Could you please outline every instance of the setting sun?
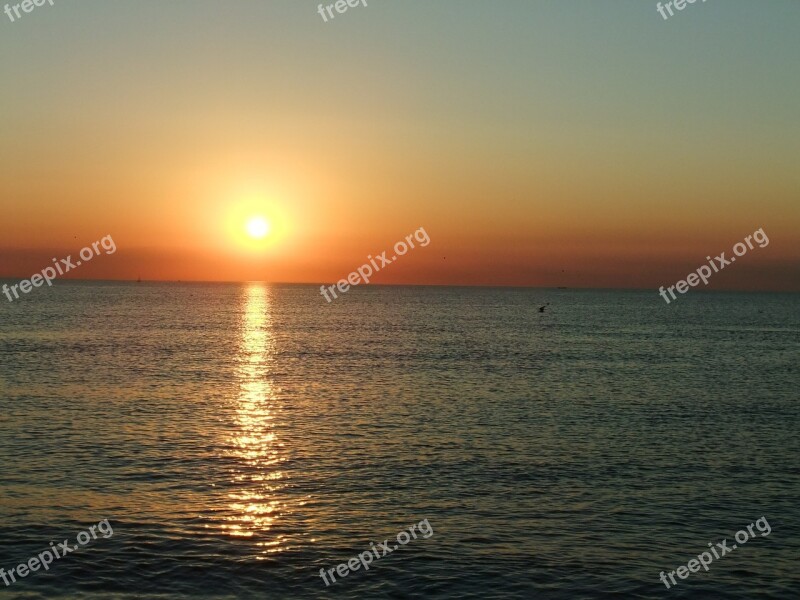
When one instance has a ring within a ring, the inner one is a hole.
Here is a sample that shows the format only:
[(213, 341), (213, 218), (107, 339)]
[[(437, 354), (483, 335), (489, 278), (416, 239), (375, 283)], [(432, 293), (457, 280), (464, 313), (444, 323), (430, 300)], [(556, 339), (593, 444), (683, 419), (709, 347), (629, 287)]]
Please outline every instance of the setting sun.
[(258, 216), (250, 218), (246, 225), (247, 234), (254, 239), (261, 239), (268, 235), (270, 228), (269, 224), (263, 217)]
[(238, 252), (243, 260), (249, 260), (255, 256), (263, 256), (266, 251), (274, 258), (290, 250), (285, 244), (289, 233), (290, 218), (283, 205), (293, 200), (294, 196), (282, 190), (278, 192), (268, 187), (246, 182), (213, 191), (209, 196), (220, 201), (218, 209), (208, 221), (209, 234), (217, 237), (221, 250)]

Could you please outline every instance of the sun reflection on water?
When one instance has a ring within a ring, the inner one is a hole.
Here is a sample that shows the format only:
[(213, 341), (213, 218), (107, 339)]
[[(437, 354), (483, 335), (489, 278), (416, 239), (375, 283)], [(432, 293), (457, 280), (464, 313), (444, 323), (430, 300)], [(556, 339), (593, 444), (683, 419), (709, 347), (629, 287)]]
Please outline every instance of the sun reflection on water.
[(282, 547), (282, 536), (270, 535), (282, 508), (276, 493), (283, 487), (282, 480), (284, 476), (278, 467), (284, 459), (274, 429), (276, 405), (275, 395), (270, 376), (275, 353), (275, 345), (271, 333), (272, 322), (270, 312), (271, 291), (264, 284), (252, 284), (244, 291), (241, 341), (238, 359), (239, 392), (235, 414), (236, 427), (229, 441), (237, 466), (231, 470), (233, 492), (228, 495), (230, 501), (228, 514), (223, 527), (229, 535), (243, 537), (264, 536), (258, 543), (265, 553), (281, 551)]

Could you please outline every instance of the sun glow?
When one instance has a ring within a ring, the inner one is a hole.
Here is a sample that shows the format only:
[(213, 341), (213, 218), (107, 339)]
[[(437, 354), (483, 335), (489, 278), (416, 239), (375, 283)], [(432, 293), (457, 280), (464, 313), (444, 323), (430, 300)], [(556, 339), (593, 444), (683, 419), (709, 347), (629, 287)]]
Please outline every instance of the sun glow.
[(235, 248), (250, 254), (268, 251), (274, 256), (276, 251), (283, 248), (287, 233), (287, 217), (283, 207), (266, 193), (250, 193), (225, 204), (220, 218), (226, 242), (229, 248)]
[(249, 236), (254, 239), (258, 240), (262, 239), (268, 235), (270, 231), (270, 226), (266, 219), (260, 216), (254, 216), (247, 221), (246, 230)]

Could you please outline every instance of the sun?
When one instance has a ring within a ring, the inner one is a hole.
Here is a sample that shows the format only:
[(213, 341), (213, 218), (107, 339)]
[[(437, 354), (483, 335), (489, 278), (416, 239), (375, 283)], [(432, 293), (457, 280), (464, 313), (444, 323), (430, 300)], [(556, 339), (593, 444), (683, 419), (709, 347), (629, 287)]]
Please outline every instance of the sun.
[(258, 240), (265, 238), (270, 233), (270, 226), (267, 220), (261, 216), (253, 216), (246, 222), (246, 231), (251, 238)]
[(286, 251), (285, 242), (288, 236), (287, 213), (283, 205), (284, 200), (278, 193), (268, 193), (259, 189), (252, 190), (235, 188), (227, 193), (219, 204), (218, 222), (221, 227), (221, 241), (231, 250), (249, 258), (257, 256), (265, 257), (268, 253), (272, 258)]

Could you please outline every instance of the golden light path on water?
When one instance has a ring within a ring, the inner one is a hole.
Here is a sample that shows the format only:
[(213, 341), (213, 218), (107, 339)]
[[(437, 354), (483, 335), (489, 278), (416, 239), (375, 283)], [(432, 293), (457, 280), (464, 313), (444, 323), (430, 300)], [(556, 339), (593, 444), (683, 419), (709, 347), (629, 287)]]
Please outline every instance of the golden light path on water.
[(284, 476), (278, 467), (284, 459), (281, 454), (282, 444), (278, 442), (274, 429), (276, 405), (270, 373), (275, 355), (275, 344), (271, 334), (272, 320), (270, 315), (271, 291), (266, 285), (253, 283), (244, 290), (241, 330), (241, 340), (238, 361), (239, 392), (235, 414), (236, 428), (231, 437), (232, 454), (239, 466), (232, 470), (234, 489), (229, 495), (231, 511), (223, 528), (232, 536), (261, 538), (256, 544), (264, 548), (264, 553), (282, 551), (283, 535), (270, 538), (269, 533), (280, 516), (281, 505), (276, 494), (284, 486), (281, 482)]

